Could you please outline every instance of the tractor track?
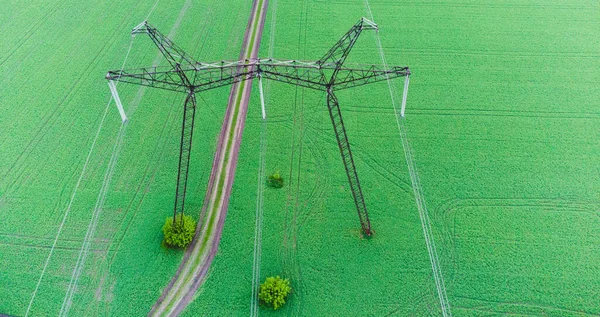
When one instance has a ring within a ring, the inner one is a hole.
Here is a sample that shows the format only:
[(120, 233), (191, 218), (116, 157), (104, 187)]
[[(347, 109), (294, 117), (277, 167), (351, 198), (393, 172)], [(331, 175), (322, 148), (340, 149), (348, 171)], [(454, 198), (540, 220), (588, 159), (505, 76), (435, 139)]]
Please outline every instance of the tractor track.
[[(181, 115), (174, 109), (178, 99), (176, 96), (172, 101), (168, 116), (161, 129), (160, 136), (155, 147), (160, 150), (155, 152), (150, 161), (155, 163), (148, 164), (144, 172), (142, 179), (138, 184), (134, 194), (129, 202), (121, 218), (118, 222), (118, 227), (126, 226), (122, 233), (117, 238), (117, 232), (113, 233), (107, 241), (107, 247), (101, 250), (102, 253), (100, 263), (96, 269), (92, 270), (91, 275), (91, 280), (96, 281), (99, 279), (106, 278), (111, 270), (112, 265), (121, 247), (122, 242), (130, 228), (133, 221), (139, 212), (150, 187), (154, 182), (155, 177), (160, 165), (158, 162), (162, 161), (165, 153), (164, 149), (167, 143), (167, 136), (176, 132), (173, 128), (172, 124), (175, 117)], [(138, 93), (134, 98), (131, 108), (128, 112), (128, 117), (131, 117), (139, 105), (145, 92), (145, 88), (138, 89)], [(173, 37), (185, 13), (190, 3), (185, 4), (175, 25), (171, 30), (169, 37)], [(92, 287), (98, 286), (93, 283), (88, 283), (82, 292), (85, 293)], [(212, 10), (208, 10), (204, 15), (203, 20), (209, 19), (212, 15)], [(158, 54), (153, 62), (158, 63), (162, 55)], [(199, 41), (194, 50), (196, 54), (198, 46), (207, 41)], [(200, 38), (203, 38), (202, 34), (206, 34), (206, 27), (200, 33)], [(105, 272), (98, 272), (105, 269)], [(99, 277), (100, 273), (104, 275)], [(154, 6), (158, 4), (158, 0)], [(108, 254), (112, 251), (112, 255)]]
[[(184, 258), (174, 276), (150, 311), (149, 316), (178, 316), (185, 308), (192, 299), (196, 291), (204, 281), (213, 259), (217, 252), (226, 215), (235, 172), (240, 145), (246, 117), (252, 83), (250, 80), (235, 83), (232, 87), (226, 113), (219, 137), (203, 207), (200, 213), (200, 218), (194, 239), (186, 251)], [(244, 37), (240, 59), (246, 59), (257, 58), (268, 4), (268, 0), (254, 0), (250, 17)]]

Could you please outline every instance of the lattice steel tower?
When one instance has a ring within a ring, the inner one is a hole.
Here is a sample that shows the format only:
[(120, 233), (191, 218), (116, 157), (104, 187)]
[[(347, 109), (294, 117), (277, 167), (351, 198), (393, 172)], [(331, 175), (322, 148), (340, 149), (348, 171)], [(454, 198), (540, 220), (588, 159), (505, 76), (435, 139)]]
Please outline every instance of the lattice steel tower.
[(319, 61), (307, 62), (294, 60), (252, 59), (236, 61), (223, 61), (212, 63), (197, 62), (169, 39), (145, 21), (133, 29), (132, 34), (147, 34), (167, 60), (170, 66), (164, 67), (151, 67), (129, 70), (109, 71), (106, 77), (123, 120), (127, 120), (116, 90), (115, 80), (122, 82), (186, 93), (184, 108), (174, 209), (174, 218), (179, 213), (183, 213), (189, 167), (196, 106), (195, 94), (200, 92), (232, 84), (236, 82), (258, 78), (262, 89), (262, 78), (278, 81), (327, 92), (327, 107), (362, 228), (365, 235), (370, 236), (372, 231), (368, 213), (339, 104), (334, 91), (342, 90), (399, 77), (405, 77), (404, 92), (401, 115), (404, 116), (410, 71), (408, 67), (400, 66), (389, 67), (372, 65), (367, 67), (345, 67), (344, 63), (355, 43), (363, 30), (378, 30), (377, 25), (362, 17)]

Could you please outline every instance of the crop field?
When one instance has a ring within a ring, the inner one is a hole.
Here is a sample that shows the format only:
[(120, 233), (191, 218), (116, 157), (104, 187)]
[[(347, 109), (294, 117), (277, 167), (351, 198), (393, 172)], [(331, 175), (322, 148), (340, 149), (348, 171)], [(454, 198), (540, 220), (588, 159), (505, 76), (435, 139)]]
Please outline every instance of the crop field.
[[(68, 314), (75, 316), (116, 315), (145, 315), (177, 268), (183, 253), (161, 250), (161, 227), (172, 208), (179, 149), (181, 106), (186, 96), (121, 84), (118, 89), (131, 121), (125, 128), (120, 127), (120, 118), (113, 102), (108, 109), (102, 128), (98, 130), (110, 96), (104, 76), (108, 70), (121, 68), (131, 42), (130, 30), (147, 16), (154, 4), (139, 1), (105, 2), (92, 6), (76, 1), (49, 1), (45, 4), (16, 2), (5, 12), (15, 12), (12, 16), (1, 15), (2, 34), (0, 40), (2, 85), (7, 88), (0, 91), (1, 116), (0, 185), (0, 268), (0, 313), (18, 316), (47, 316), (58, 315), (68, 294), (72, 298)], [(237, 58), (250, 7), (248, 3), (228, 4), (217, 1), (198, 3), (190, 1), (159, 2), (150, 18), (152, 23), (174, 38), (191, 53), (213, 60)], [(197, 134), (188, 193), (189, 210), (198, 210), (201, 205), (218, 132), (227, 100), (227, 89), (207, 93), (199, 102)], [(157, 59), (158, 52), (149, 39), (135, 38), (125, 68), (147, 66)], [(91, 227), (94, 234), (84, 249), (84, 238)], [(86, 259), (79, 273), (75, 272), (80, 255)], [(53, 244), (66, 212), (62, 230), (54, 248)], [(54, 252), (46, 265), (51, 248)]]
[[(267, 123), (262, 122), (258, 87), (255, 81), (226, 221), (219, 249), (206, 279), (183, 316), (432, 316), (599, 316), (600, 312), (600, 175), (597, 164), (600, 160), (600, 101), (600, 5), (599, 1), (517, 0), (365, 1), (270, 0), (259, 56), (283, 59), (317, 60), (362, 16), (376, 21), (381, 31), (364, 31), (347, 63), (401, 65), (410, 66), (412, 74), (405, 120), (397, 117), (403, 79), (337, 92), (374, 231), (373, 238), (363, 239), (323, 93), (265, 80)], [(1, 4), (0, 33), (0, 314), (19, 316), (145, 316), (177, 269), (184, 253), (160, 248), (164, 219), (172, 213), (184, 95), (124, 84), (117, 86), (130, 121), (122, 125), (104, 79), (105, 71), (164, 63), (151, 41), (138, 35), (133, 41), (128, 32), (145, 18), (201, 62), (237, 59), (251, 8), (251, 1), (98, 1), (92, 5), (74, 0), (7, 1)], [(186, 212), (198, 219), (229, 92), (229, 87), (199, 94)], [(282, 311), (255, 310), (254, 281), (274, 275), (290, 278), (293, 291)], [(284, 188), (266, 188), (261, 179), (277, 170), (284, 176)]]

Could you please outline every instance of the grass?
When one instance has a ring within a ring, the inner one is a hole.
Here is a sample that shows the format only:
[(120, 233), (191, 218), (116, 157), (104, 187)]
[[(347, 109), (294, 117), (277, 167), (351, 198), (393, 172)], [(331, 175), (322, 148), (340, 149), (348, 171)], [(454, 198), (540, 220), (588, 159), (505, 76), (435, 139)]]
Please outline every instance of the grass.
[[(223, 163), (217, 187), (217, 192), (214, 199), (210, 202), (213, 204), (212, 211), (209, 213), (210, 217), (207, 221), (206, 232), (200, 246), (196, 257), (189, 261), (193, 261), (193, 267), (199, 266), (208, 246), (207, 242), (213, 238), (213, 230), (215, 227), (215, 222), (219, 214), (217, 211), (222, 204), (220, 203), (226, 175), (226, 166), (231, 158), (232, 147), (234, 136), (234, 132), (238, 126), (237, 122), (243, 94), (247, 81), (242, 81), (236, 91), (235, 104), (233, 108), (231, 123), (227, 136), (227, 145), (225, 149)], [(251, 57), (253, 53), (253, 45), (255, 41), (257, 31), (260, 25), (259, 20), (262, 10), (263, 1), (259, 0), (256, 6), (257, 9), (254, 14), (252, 30), (250, 33), (250, 40), (246, 48), (245, 58)], [(182, 287), (176, 291), (174, 300), (168, 303), (165, 311), (170, 311), (175, 303), (175, 300), (181, 296), (180, 292), (186, 289)], [(181, 277), (185, 279), (184, 283), (189, 283), (191, 278), (195, 275)]]
[[(67, 0), (57, 3), (22, 5), (14, 12), (21, 20), (3, 24), (2, 50), (14, 53), (2, 65), (2, 83), (13, 89), (1, 91), (2, 125), (2, 155), (0, 160), (2, 213), (0, 254), (2, 259), (0, 278), (2, 282), (0, 312), (20, 316), (24, 314), (81, 170), (109, 96), (103, 76), (107, 70), (119, 68), (129, 45), (131, 28), (144, 19), (152, 5), (124, 1), (118, 4), (99, 3), (92, 8)], [(131, 110), (139, 93), (144, 95), (132, 117), (92, 246), (70, 311), (70, 315), (143, 315), (147, 312), (179, 264), (182, 253), (160, 249), (161, 234), (159, 222), (172, 208), (179, 140), (181, 108), (184, 96), (121, 84), (118, 88), (127, 111)], [(58, 314), (95, 204), (118, 128), (118, 116), (112, 105), (64, 228), (30, 311), (30, 316)], [(159, 5), (149, 21), (168, 35), (180, 14), (182, 18), (174, 39), (189, 52), (204, 60), (235, 59), (238, 54), (244, 27), (250, 7), (246, 4), (233, 5), (216, 2), (190, 5), (182, 0)], [(225, 107), (227, 90), (222, 89), (199, 97), (197, 136), (194, 146), (187, 208), (197, 210), (200, 206), (213, 154), (214, 147)], [(158, 53), (146, 39), (137, 37), (127, 67), (150, 65)], [(192, 33), (186, 31), (202, 19), (207, 24)], [(214, 24), (217, 16), (230, 22), (223, 24)], [(223, 35), (219, 40), (208, 35), (214, 32)], [(26, 22), (31, 28), (22, 28), (20, 21)]]
[[(591, 14), (599, 6), (586, 2), (570, 5), (560, 3), (474, 2), (459, 5), (449, 1), (433, 5), (370, 1), (389, 64), (410, 65), (413, 72), (406, 123), (429, 210), (452, 312), (456, 316), (502, 315), (506, 313), (565, 316), (599, 313), (593, 292), (600, 281), (594, 274), (600, 259), (593, 247), (600, 237), (591, 230), (597, 225), (597, 189), (593, 163), (599, 155), (594, 125), (598, 112), (592, 108), (600, 93), (595, 85), (599, 76), (588, 69), (591, 62), (598, 60), (599, 41), (593, 36)], [(439, 304), (386, 84), (339, 94), (375, 231), (374, 240), (360, 240), (359, 227), (321, 94), (272, 83), (268, 95), (267, 113), (269, 124), (267, 170), (278, 169), (293, 182), (284, 191), (266, 190), (261, 278), (278, 273), (291, 278), (294, 291), (282, 315), (439, 315)], [(255, 96), (246, 129), (230, 209), (220, 250), (207, 281), (187, 315), (247, 314), (250, 305), (253, 237), (249, 216), (256, 196), (246, 189), (255, 187), (260, 125), (259, 103)], [(317, 59), (362, 15), (366, 15), (363, 2), (337, 4), (309, 1), (289, 3), (278, 0), (277, 23), (274, 52), (277, 58)], [(373, 35), (365, 34), (353, 52), (352, 61), (380, 63)], [(266, 55), (270, 24), (266, 24), (261, 55)], [(577, 76), (564, 76), (565, 69)], [(276, 314), (262, 309), (262, 315)]]
[[(470, 1), (406, 2), (370, 0), (389, 65), (410, 65), (412, 73), (406, 125), (432, 224), (453, 316), (520, 314), (562, 316), (600, 314), (596, 291), (599, 287), (598, 187), (596, 165), (600, 153), (597, 126), (600, 75), (592, 69), (600, 61), (597, 31), (599, 4), (591, 1)], [(266, 91), (268, 126), (266, 170), (280, 170), (287, 183), (282, 190), (266, 189), (260, 279), (276, 274), (290, 279), (294, 291), (282, 311), (261, 310), (261, 315), (323, 316), (327, 315), (408, 316), (439, 315), (439, 302), (386, 83), (338, 93), (375, 234), (371, 240), (360, 239), (360, 229), (322, 94), (272, 82)], [(145, 18), (153, 3), (126, 1), (88, 5), (68, 0), (5, 4), (10, 15), (1, 16), (0, 53), (0, 87), (0, 120), (0, 286), (0, 313), (23, 316), (86, 157), (109, 95), (103, 76), (107, 70), (118, 68), (129, 45), (128, 31)], [(179, 265), (182, 254), (160, 250), (160, 226), (172, 208), (181, 108), (184, 96), (147, 89), (131, 120), (86, 265), (71, 310), (71, 315), (145, 315)], [(222, 241), (208, 278), (184, 315), (246, 315), (250, 311), (256, 177), (259, 156), (260, 108), (257, 91), (253, 93)], [(106, 169), (120, 121), (113, 104), (29, 315), (58, 315)], [(364, 2), (278, 1), (273, 55), (278, 58), (317, 59), (362, 16), (367, 16)], [(237, 59), (251, 4), (210, 1), (188, 5), (173, 40), (201, 60)], [(200, 96), (187, 205), (189, 211), (200, 209), (229, 89), (219, 89)], [(160, 2), (149, 21), (167, 35), (186, 2)], [(380, 63), (373, 32), (362, 35), (348, 62)], [(156, 51), (135, 42), (129, 66), (144, 66), (154, 61)], [(126, 108), (131, 107), (140, 89), (122, 84), (118, 88)], [(267, 55), (274, 2), (270, 1), (260, 56)]]

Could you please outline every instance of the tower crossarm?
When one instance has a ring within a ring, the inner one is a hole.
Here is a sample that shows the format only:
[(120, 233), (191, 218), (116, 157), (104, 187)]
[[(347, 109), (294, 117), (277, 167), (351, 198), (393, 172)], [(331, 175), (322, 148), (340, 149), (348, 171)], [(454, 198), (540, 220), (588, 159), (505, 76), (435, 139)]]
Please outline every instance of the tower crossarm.
[(245, 65), (241, 63), (217, 64), (198, 64), (201, 66), (175, 69), (170, 69), (170, 67), (151, 67), (120, 71), (109, 71), (106, 77), (109, 80), (116, 80), (127, 83), (152, 87), (167, 90), (188, 93), (191, 87), (196, 93), (220, 87), (229, 85), (235, 82), (255, 77), (257, 70), (251, 65)]
[(151, 87), (180, 92), (187, 92), (190, 90), (181, 79), (180, 71), (158, 67), (150, 67), (146, 68), (118, 71), (109, 71), (106, 77), (107, 80), (112, 81), (117, 81), (122, 83), (126, 83)]
[(350, 88), (377, 82), (410, 75), (409, 67), (395, 66), (388, 68), (376, 65), (358, 66), (350, 68), (345, 68), (329, 65), (322, 66), (315, 62), (261, 60), (257, 62), (260, 74), (264, 78), (292, 84), (323, 91), (325, 91), (330, 82), (325, 73), (336, 71), (336, 76), (334, 82), (331, 86), (338, 90)]
[(261, 76), (264, 78), (300, 86), (318, 90), (325, 90), (326, 88), (327, 80), (321, 66), (313, 62), (287, 61), (263, 60), (259, 61), (258, 70)]
[(390, 68), (374, 65), (346, 68), (329, 65), (322, 66), (315, 62), (308, 62), (289, 60), (258, 59), (256, 60), (224, 61), (211, 63), (198, 63), (194, 66), (182, 67), (175, 69), (168, 67), (151, 67), (119, 71), (109, 71), (106, 77), (109, 80), (117, 80), (122, 82), (181, 92), (189, 92), (189, 86), (196, 92), (200, 92), (229, 85), (239, 81), (255, 78), (259, 73), (264, 78), (318, 90), (325, 91), (330, 81), (326, 74), (335, 71), (335, 77), (331, 86), (338, 90), (346, 89), (372, 83), (410, 75), (409, 67), (395, 66)]
[(363, 68), (340, 68), (337, 73), (334, 83), (335, 90), (339, 90), (351, 88), (364, 85), (410, 75), (410, 71), (408, 67), (395, 66), (388, 69), (374, 65)]
[(247, 60), (241, 60), (239, 61), (223, 61), (215, 63), (198, 63), (194, 68), (194, 75), (191, 80), (193, 84), (195, 92), (200, 92), (224, 86), (230, 85), (237, 82), (254, 78), (258, 72), (255, 62)]

